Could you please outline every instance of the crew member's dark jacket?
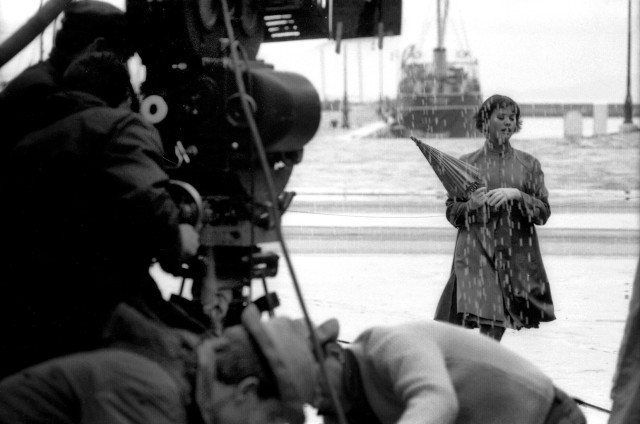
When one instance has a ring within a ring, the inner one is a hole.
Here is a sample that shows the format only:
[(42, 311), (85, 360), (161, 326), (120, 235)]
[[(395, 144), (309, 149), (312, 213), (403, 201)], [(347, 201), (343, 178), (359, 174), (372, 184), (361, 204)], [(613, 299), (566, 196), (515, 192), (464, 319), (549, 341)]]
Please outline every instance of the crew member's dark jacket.
[(5, 163), (2, 181), (4, 240), (8, 254), (4, 255), (5, 278), (0, 299), (0, 355), (3, 359), (1, 375), (54, 356), (95, 347), (99, 340), (100, 330), (113, 306), (124, 299), (150, 316), (157, 317), (171, 325), (172, 316), (148, 270), (153, 258), (177, 258), (180, 247), (177, 207), (165, 189), (169, 179), (163, 168), (163, 152), (158, 132), (137, 114), (125, 109), (108, 108), (100, 99), (86, 93), (68, 92), (51, 96), (33, 124), (40, 129), (29, 134), (19, 142)]
[(0, 145), (0, 154), (4, 159), (23, 136), (35, 129), (34, 120), (40, 115), (46, 99), (51, 95), (60, 91), (61, 87), (62, 74), (68, 63), (58, 54), (53, 54), (50, 59), (33, 65), (26, 69), (13, 79), (5, 88), (0, 91), (0, 118), (3, 124)]
[[(122, 304), (117, 307), (105, 331), (107, 348), (59, 357), (37, 364), (0, 381), (0, 424), (29, 423), (104, 423), (203, 424), (203, 420), (195, 401), (195, 384), (198, 367), (197, 346), (208, 342), (192, 333), (169, 328), (145, 318), (132, 308)], [(214, 373), (207, 373), (207, 377), (213, 378)]]

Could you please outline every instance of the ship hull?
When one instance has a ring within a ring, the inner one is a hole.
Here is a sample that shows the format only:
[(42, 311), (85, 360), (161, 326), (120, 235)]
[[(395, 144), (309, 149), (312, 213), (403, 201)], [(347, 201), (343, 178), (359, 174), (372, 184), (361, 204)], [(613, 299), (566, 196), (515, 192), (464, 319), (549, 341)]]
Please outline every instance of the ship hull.
[(414, 96), (400, 97), (396, 110), (397, 119), (404, 132), (411, 133), (418, 133), (423, 136), (462, 138), (467, 137), (481, 137), (480, 133), (475, 128), (475, 116), (482, 100), (480, 95), (459, 95), (448, 97), (433, 98), (433, 96)]

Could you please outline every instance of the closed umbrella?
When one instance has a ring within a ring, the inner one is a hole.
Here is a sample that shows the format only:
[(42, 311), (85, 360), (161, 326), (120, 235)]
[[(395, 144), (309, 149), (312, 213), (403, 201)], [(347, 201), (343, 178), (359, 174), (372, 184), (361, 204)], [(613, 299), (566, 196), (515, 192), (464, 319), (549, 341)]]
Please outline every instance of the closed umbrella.
[(482, 184), (479, 174), (478, 169), (472, 165), (465, 162), (424, 143), (415, 137), (411, 137), (425, 157), (448, 193), (450, 197), (459, 197), (466, 198)]

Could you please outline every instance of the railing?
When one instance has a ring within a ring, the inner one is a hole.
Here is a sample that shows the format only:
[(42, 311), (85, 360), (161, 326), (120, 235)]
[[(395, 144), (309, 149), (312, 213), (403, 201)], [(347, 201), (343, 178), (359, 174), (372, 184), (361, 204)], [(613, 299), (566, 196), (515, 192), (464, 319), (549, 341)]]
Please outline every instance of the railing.
[[(581, 113), (583, 117), (593, 117), (594, 103), (519, 103), (522, 114), (529, 117), (562, 117), (569, 111), (577, 111)], [(608, 117), (624, 117), (624, 105), (622, 104), (608, 104)], [(640, 103), (633, 106), (633, 116), (640, 116)]]

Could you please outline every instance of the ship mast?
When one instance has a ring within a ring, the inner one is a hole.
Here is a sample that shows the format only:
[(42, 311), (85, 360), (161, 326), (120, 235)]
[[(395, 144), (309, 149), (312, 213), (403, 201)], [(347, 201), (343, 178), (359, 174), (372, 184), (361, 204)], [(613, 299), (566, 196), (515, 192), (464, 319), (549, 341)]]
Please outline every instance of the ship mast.
[(448, 17), (449, 5), (449, 0), (437, 0), (437, 41), (438, 39), (437, 48), (440, 49), (444, 49), (444, 39), (446, 31), (446, 22)]
[(437, 0), (437, 46), (434, 50), (434, 57), (433, 61), (434, 65), (435, 75), (437, 79), (442, 79), (446, 78), (447, 67), (446, 50), (444, 46), (444, 40), (446, 28), (446, 24), (449, 7), (449, 0)]

